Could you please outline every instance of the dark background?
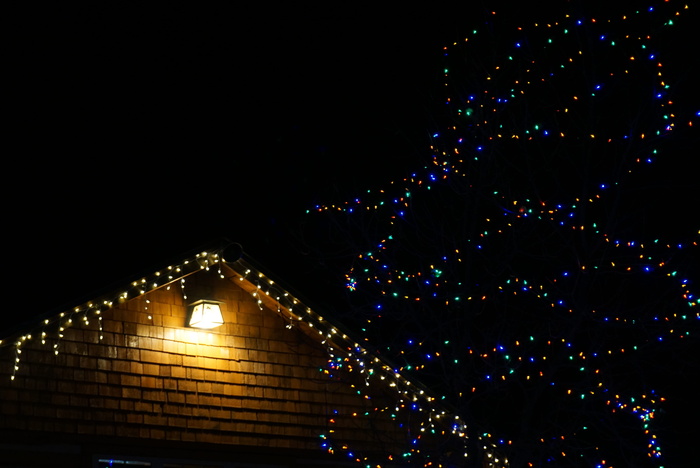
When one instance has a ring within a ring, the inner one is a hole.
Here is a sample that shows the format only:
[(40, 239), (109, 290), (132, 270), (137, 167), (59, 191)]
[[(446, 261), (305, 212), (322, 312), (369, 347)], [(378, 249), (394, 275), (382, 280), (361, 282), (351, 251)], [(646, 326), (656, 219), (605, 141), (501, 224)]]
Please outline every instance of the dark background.
[[(310, 279), (324, 267), (315, 265), (298, 239), (306, 224), (305, 212), (316, 204), (344, 200), (386, 181), (397, 179), (426, 163), (437, 86), (441, 86), (441, 49), (481, 24), (492, 10), (511, 23), (559, 16), (550, 6), (570, 2), (489, 2), (485, 0), (447, 6), (400, 3), (378, 7), (346, 3), (312, 5), (259, 3), (253, 5), (174, 3), (23, 6), (7, 8), (3, 105), (7, 117), (3, 150), (2, 219), (4, 245), (2, 331), (91, 297), (92, 292), (182, 259), (182, 254), (224, 237), (240, 243), (246, 252), (304, 294), (316, 298), (327, 293)], [(675, 144), (674, 156), (655, 167), (663, 190), (640, 194), (650, 213), (646, 222), (671, 236), (698, 228), (697, 136), (686, 126)], [(678, 21), (677, 34), (665, 44), (664, 74), (671, 79), (681, 123), (689, 121), (700, 108), (693, 69), (699, 44), (693, 33), (699, 14), (692, 10)], [(605, 12), (611, 2), (595, 1), (585, 6)]]
[[(272, 266), (286, 265), (299, 253), (289, 239), (308, 208), (331, 197), (357, 193), (396, 173), (423, 163), (428, 133), (430, 89), (437, 82), (439, 51), (446, 38), (457, 35), (459, 23), (474, 21), (449, 9), (427, 10), (424, 6), (376, 9), (342, 4), (315, 6), (280, 4), (233, 5), (216, 3), (207, 6), (177, 3), (140, 5), (22, 6), (7, 15), (11, 22), (5, 98), (10, 104), (4, 165), (3, 216), (7, 252), (6, 275), (13, 289), (6, 311), (9, 320), (34, 316), (143, 269), (160, 267), (186, 252), (223, 235), (242, 244), (251, 255)], [(31, 292), (41, 283), (43, 294)]]
[[(2, 197), (5, 280), (4, 316), (7, 327), (68, 303), (123, 277), (160, 268), (185, 252), (223, 236), (240, 243), (249, 254), (303, 289), (303, 277), (295, 273), (307, 257), (296, 240), (305, 223), (305, 211), (317, 204), (346, 199), (388, 180), (395, 180), (426, 163), (437, 90), (441, 83), (441, 49), (493, 17), (512, 23), (560, 18), (559, 4), (581, 9), (583, 2), (490, 2), (482, 1), (445, 6), (389, 4), (380, 7), (346, 3), (313, 5), (278, 3), (192, 5), (184, 3), (8, 6), (4, 98), (6, 116)], [(664, 228), (670, 220), (684, 229), (695, 223), (698, 200), (692, 162), (697, 150), (697, 138), (685, 127), (674, 158), (654, 169), (665, 173), (664, 190), (646, 193), (642, 202), (654, 206)], [(690, 120), (698, 105), (692, 54), (698, 44), (692, 33), (696, 11), (678, 19), (677, 33), (664, 44), (665, 76), (670, 76), (682, 122)], [(606, 13), (609, 2), (587, 2), (585, 9)]]

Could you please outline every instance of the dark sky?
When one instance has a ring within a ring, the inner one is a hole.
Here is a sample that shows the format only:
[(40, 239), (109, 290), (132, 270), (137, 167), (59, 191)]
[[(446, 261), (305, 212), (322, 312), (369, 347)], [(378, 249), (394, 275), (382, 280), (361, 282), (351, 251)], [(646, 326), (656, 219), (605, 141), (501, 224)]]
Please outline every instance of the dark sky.
[[(152, 5), (49, 6), (25, 5), (10, 12), (8, 85), (5, 92), (12, 118), (5, 146), (3, 200), (7, 276), (16, 294), (11, 295), (12, 313), (30, 316), (57, 307), (121, 277), (169, 262), (182, 253), (224, 235), (240, 243), (255, 257), (272, 264), (288, 251), (286, 226), (312, 205), (335, 193), (366, 189), (397, 164), (417, 164), (425, 150), (428, 97), (438, 73), (439, 50), (446, 37), (457, 37), (457, 18), (447, 11), (403, 6), (399, 9), (361, 9), (352, 4), (314, 7), (292, 6), (286, 3), (237, 6), (218, 4), (204, 6), (176, 3)], [(40, 282), (45, 293), (29, 293)]]
[[(381, 7), (332, 2), (309, 7), (290, 2), (245, 4), (219, 3), (98, 4), (77, 6), (24, 4), (7, 13), (4, 108), (12, 121), (5, 125), (2, 190), (4, 255), (4, 290), (1, 331), (81, 299), (89, 299), (91, 293), (133, 275), (150, 273), (193, 249), (224, 236), (238, 242), (252, 256), (309, 297), (315, 293), (296, 272), (305, 255), (293, 239), (307, 209), (318, 203), (354, 195), (382, 181), (402, 178), (407, 171), (425, 164), (435, 92), (441, 81), (441, 47), (463, 37), (493, 9), (508, 20), (558, 17), (546, 5), (570, 3), (565, 0), (519, 2), (478, 0), (455, 7), (412, 6), (404, 2)], [(692, 74), (694, 21), (680, 19), (683, 26), (667, 51), (670, 55), (664, 72), (688, 99), (680, 99), (679, 109), (687, 115), (700, 108), (693, 84), (700, 81)], [(697, 172), (681, 158), (660, 167), (683, 178), (669, 180), (665, 199), (650, 193), (647, 200), (669, 217), (679, 208), (686, 210), (682, 216), (697, 226)], [(675, 147), (689, 162), (697, 153), (697, 141), (686, 135)], [(603, 12), (612, 1), (575, 0)]]
[[(429, 134), (431, 97), (440, 80), (440, 47), (462, 37), (488, 10), (486, 2), (510, 18), (550, 13), (521, 2), (517, 10), (501, 8), (507, 2), (478, 1), (457, 8), (413, 6), (362, 8), (352, 3), (307, 7), (294, 4), (202, 5), (186, 4), (70, 6), (23, 5), (10, 13), (6, 94), (12, 119), (5, 144), (3, 199), (7, 283), (6, 310), (26, 316), (45, 312), (128, 275), (167, 263), (179, 254), (222, 236), (240, 242), (253, 257), (283, 273), (299, 255), (289, 237), (307, 208), (340, 194), (354, 194), (423, 164)], [(44, 294), (32, 292), (41, 283)]]

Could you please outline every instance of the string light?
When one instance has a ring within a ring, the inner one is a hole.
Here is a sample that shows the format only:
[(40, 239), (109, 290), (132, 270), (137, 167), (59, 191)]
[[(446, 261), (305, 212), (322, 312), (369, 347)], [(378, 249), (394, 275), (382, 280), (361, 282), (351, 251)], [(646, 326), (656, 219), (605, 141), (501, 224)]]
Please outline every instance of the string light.
[[(451, 434), (461, 438), (466, 438), (467, 428), (457, 415), (450, 415), (426, 389), (407, 379), (402, 372), (369, 351), (323, 317), (279, 286), (272, 280), (242, 259), (227, 263), (219, 253), (204, 252), (174, 267), (168, 267), (167, 271), (171, 272), (165, 284), (150, 279), (163, 277), (163, 273), (158, 271), (149, 277), (132, 282), (128, 288), (114, 294), (113, 299), (102, 299), (102, 307), (98, 307), (92, 302), (73, 308), (70, 313), (60, 313), (55, 318), (46, 319), (40, 324), (42, 345), (52, 345), (55, 355), (60, 353), (59, 343), (65, 329), (76, 325), (86, 329), (96, 322), (99, 330), (99, 339), (102, 340), (102, 321), (103, 311), (132, 299), (143, 296), (159, 288), (168, 288), (171, 283), (179, 283), (185, 298), (186, 277), (197, 271), (207, 270), (216, 263), (219, 267), (219, 277), (225, 279), (221, 267), (224, 263), (235, 272), (241, 285), (246, 288), (260, 308), (267, 306), (284, 318), (287, 328), (306, 327), (316, 332), (329, 355), (328, 366), (319, 370), (328, 378), (334, 379), (337, 371), (357, 372), (363, 375), (366, 390), (356, 387), (357, 394), (369, 401), (373, 401), (371, 383), (377, 378), (382, 382), (389, 382), (388, 387), (394, 389), (398, 401), (391, 407), (375, 407), (371, 413), (391, 414), (390, 418), (399, 422), (406, 411), (425, 415), (419, 430), (435, 433), (440, 428), (444, 435), (446, 427), (451, 427)], [(14, 343), (15, 351), (15, 364), (10, 378), (14, 381), (19, 372), (23, 344), (32, 339), (32, 334), (21, 335)], [(330, 442), (329, 436), (321, 435), (322, 445), (331, 453), (336, 450)], [(47, 340), (50, 328), (57, 328), (57, 338), (52, 344)], [(414, 449), (406, 452), (406, 457), (420, 450), (417, 438), (413, 440)], [(77, 313), (83, 318), (76, 322), (71, 318)], [(356, 414), (352, 417), (371, 416), (370, 413), (363, 415)]]
[[(488, 33), (443, 48), (444, 57), (470, 65), (445, 66), (444, 127), (432, 133), (431, 160), (422, 170), (346, 202), (317, 206), (308, 212), (344, 217), (363, 237), (372, 232), (380, 240), (360, 249), (344, 279), (354, 308), (349, 320), (364, 324), (365, 342), (379, 342), (382, 334), (403, 337), (402, 346), (392, 339), (381, 352), (404, 363), (402, 369), (429, 383), (455, 379), (444, 369), (460, 370), (473, 379), (452, 401), (464, 401), (463, 395), (489, 395), (514, 382), (548, 382), (553, 389), (578, 400), (570, 405), (601, 405), (638, 415), (648, 441), (648, 459), (657, 461), (662, 454), (651, 424), (663, 398), (649, 399), (644, 406), (633, 405), (633, 392), (605, 403), (611, 390), (620, 384), (613, 376), (614, 363), (662, 342), (689, 338), (700, 318), (700, 300), (690, 278), (692, 262), (683, 261), (698, 255), (699, 231), (689, 231), (681, 243), (668, 240), (613, 240), (615, 221), (607, 212), (633, 184), (647, 176), (645, 166), (659, 161), (663, 144), (681, 125), (656, 39), (688, 5), (665, 4), (608, 19), (566, 16), (559, 21), (519, 27), (510, 47), (485, 43)], [(640, 285), (639, 297), (652, 281), (664, 294), (664, 309), (652, 314), (642, 299), (632, 298), (623, 306), (602, 296), (606, 290), (632, 294), (631, 284)], [(435, 324), (439, 317), (463, 323), (466, 347), (466, 351), (430, 338), (430, 333), (455, 335)], [(544, 339), (515, 328), (535, 312), (551, 323), (547, 333), (562, 340)], [(575, 443), (578, 432), (542, 439), (543, 451), (552, 446), (551, 464), (559, 457), (572, 457), (572, 450), (554, 450)], [(583, 322), (589, 330), (611, 326), (605, 337), (621, 333), (620, 341), (582, 340), (571, 326)], [(566, 368), (576, 371), (578, 387), (563, 389), (553, 365), (565, 354)], [(506, 339), (493, 347), (484, 332), (486, 311), (502, 327), (494, 333)], [(566, 239), (572, 244), (545, 244), (531, 233)], [(586, 284), (601, 297), (583, 297), (574, 293)], [(567, 256), (542, 264), (548, 250)], [(531, 263), (501, 258), (525, 252)], [(571, 245), (596, 247), (572, 256)], [(442, 221), (436, 214), (442, 211), (461, 218)], [(511, 32), (496, 30), (497, 38), (507, 42)], [(594, 454), (589, 460), (604, 466), (611, 466)], [(368, 230), (363, 232), (362, 213), (368, 213)], [(631, 327), (639, 333), (622, 333), (620, 326)], [(464, 218), (465, 228), (448, 231)], [(481, 264), (494, 279), (475, 270)]]
[[(390, 405), (372, 408), (372, 412), (390, 414), (398, 424), (404, 413), (421, 414), (420, 433), (450, 433), (463, 441), (464, 456), (468, 456), (467, 441), (474, 426), (440, 403), (447, 399), (417, 383), (413, 377), (430, 376), (438, 366), (468, 362), (475, 367), (474, 378), (463, 395), (484, 394), (514, 381), (544, 381), (568, 399), (602, 401), (613, 412), (624, 412), (636, 416), (646, 437), (649, 458), (660, 459), (662, 451), (652, 422), (663, 399), (653, 394), (612, 396), (615, 378), (606, 375), (605, 362), (649, 347), (653, 341), (685, 338), (700, 316), (700, 300), (687, 273), (678, 268), (673, 259), (698, 249), (698, 236), (684, 242), (613, 240), (603, 223), (586, 216), (605, 204), (639, 167), (658, 160), (657, 140), (668, 136), (678, 126), (669, 88), (656, 52), (649, 54), (652, 37), (621, 34), (627, 24), (647, 13), (641, 13), (606, 21), (567, 17), (558, 22), (518, 28), (518, 32), (533, 34), (528, 42), (517, 42), (474, 80), (484, 86), (460, 100), (457, 95), (446, 98), (447, 114), (456, 121), (433, 135), (430, 164), (398, 182), (345, 203), (318, 206), (309, 212), (356, 214), (358, 207), (383, 217), (387, 227), (373, 247), (359, 253), (345, 279), (349, 292), (378, 291), (382, 302), (373, 306), (367, 324), (382, 322), (391, 301), (431, 304), (458, 311), (521, 300), (541, 314), (574, 314), (594, 322), (632, 325), (653, 331), (656, 336), (642, 335), (600, 350), (574, 337), (550, 337), (510, 334), (500, 343), (474, 343), (455, 353), (453, 340), (410, 339), (404, 348), (382, 350), (381, 356), (399, 356), (401, 365), (392, 365), (355, 341), (241, 259), (227, 264), (238, 273), (240, 282), (254, 284), (250, 292), (260, 307), (269, 301), (285, 320), (286, 328), (307, 327), (316, 330), (329, 354), (327, 365), (319, 371), (332, 380), (339, 370), (362, 374), (365, 388), (377, 379), (395, 390), (396, 401)], [(609, 146), (605, 154), (622, 160), (611, 178), (602, 177), (576, 195), (555, 179), (549, 196), (521, 196), (526, 190), (506, 186), (489, 186), (489, 201), (495, 209), (479, 219), (485, 227), (421, 265), (393, 268), (403, 232), (399, 229), (416, 207), (417, 197), (442, 188), (472, 190), (484, 170), (507, 144), (567, 145), (589, 144), (591, 150)], [(591, 236), (607, 252), (555, 273), (516, 275), (509, 273), (492, 289), (450, 273), (457, 264), (469, 264), (485, 252), (497, 250), (516, 228), (538, 224)], [(23, 344), (37, 336), (57, 354), (64, 329), (76, 325), (71, 316), (79, 315), (78, 326), (97, 326), (102, 340), (102, 311), (161, 287), (179, 283), (185, 297), (186, 275), (215, 267), (223, 279), (221, 253), (204, 253), (137, 281), (111, 297), (77, 307), (72, 312), (44, 320), (37, 329), (14, 340), (15, 358), (12, 380), (19, 374)], [(669, 308), (650, 318), (603, 307), (585, 308), (569, 294), (573, 284), (591, 273), (653, 278), (672, 286), (673, 296), (684, 304), (684, 311)], [(639, 74), (653, 91), (647, 123), (577, 129), (573, 120), (584, 113), (585, 105), (602, 106), (609, 90), (629, 85)], [(615, 68), (586, 89), (575, 89), (537, 122), (518, 123), (509, 112), (541, 93), (542, 85), (555, 89), (593, 59), (589, 52), (606, 53), (635, 53), (613, 64)], [(576, 28), (601, 38), (592, 51), (576, 49), (552, 64), (532, 55), (535, 49), (555, 53), (573, 42), (571, 31)], [(505, 454), (512, 441), (498, 439), (488, 432), (474, 433), (490, 467), (509, 466)], [(568, 388), (557, 380), (549, 363), (566, 354), (567, 367), (583, 375), (584, 386)], [(320, 434), (321, 447), (331, 453), (343, 452), (360, 464), (369, 459), (329, 433)], [(444, 49), (446, 58), (465, 55), (478, 46), (482, 36), (473, 31), (474, 37)], [(386, 455), (388, 461), (409, 459), (421, 453), (422, 438), (414, 437), (405, 452)], [(576, 433), (541, 436), (541, 443), (564, 448), (564, 442), (577, 437)], [(468, 86), (448, 67), (443, 72), (449, 90), (455, 81)], [(371, 391), (357, 387), (357, 393), (371, 401)], [(329, 416), (329, 426), (341, 415), (335, 408)], [(571, 451), (560, 450), (554, 457), (571, 457)], [(667, 28), (673, 21), (661, 17)], [(366, 335), (358, 341), (374, 342)], [(610, 466), (598, 457), (599, 466)], [(355, 413), (352, 418), (372, 417)]]
[[(122, 304), (131, 299), (142, 296), (161, 287), (168, 287), (171, 282), (179, 281), (185, 298), (185, 277), (197, 271), (205, 270), (214, 264), (221, 263), (220, 253), (202, 252), (191, 259), (187, 259), (180, 265), (167, 267), (167, 283), (162, 283), (158, 280), (164, 275), (163, 271), (155, 271), (150, 278), (145, 277), (131, 283), (128, 287), (109, 296), (77, 306), (67, 312), (61, 312), (54, 316), (43, 320), (37, 325), (38, 332), (33, 332), (22, 336), (14, 342), (15, 350), (15, 363), (10, 377), (13, 381), (20, 370), (21, 359), (21, 348), (23, 343), (32, 339), (33, 334), (40, 336), (41, 345), (50, 345), (55, 355), (60, 354), (60, 346), (65, 330), (78, 324), (83, 327), (89, 327), (93, 323), (97, 324), (99, 341), (104, 339), (102, 325), (103, 311), (110, 309), (116, 304)], [(146, 298), (144, 311), (148, 313), (148, 305), (150, 301)], [(80, 320), (74, 321), (73, 317), (80, 317)], [(0, 341), (0, 346), (4, 342)]]

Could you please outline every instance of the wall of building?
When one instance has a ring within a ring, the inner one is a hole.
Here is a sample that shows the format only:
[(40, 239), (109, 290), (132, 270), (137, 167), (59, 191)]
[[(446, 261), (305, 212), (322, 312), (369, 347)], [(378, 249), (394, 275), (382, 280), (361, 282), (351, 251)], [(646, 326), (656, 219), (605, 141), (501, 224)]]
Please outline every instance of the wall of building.
[[(403, 437), (395, 422), (378, 410), (376, 397), (372, 402), (358, 392), (340, 372), (333, 380), (324, 375), (328, 357), (323, 346), (297, 327), (290, 328), (274, 308), (263, 307), (237, 284), (238, 278), (220, 279), (218, 273), (201, 271), (168, 288), (163, 287), (113, 307), (98, 315), (67, 314), (60, 323), (66, 325), (60, 338), (57, 326), (35, 331), (23, 345), (14, 380), (10, 379), (16, 358), (14, 346), (0, 347), (0, 434), (5, 461), (0, 456), (0, 466), (37, 466), (21, 460), (54, 458), (69, 463), (95, 457), (98, 451), (105, 453), (164, 451), (208, 447), (209, 453), (219, 453), (222, 461), (226, 452), (278, 454), (323, 454), (320, 444), (332, 429), (332, 437), (364, 450), (382, 450)], [(223, 302), (224, 325), (210, 331), (187, 328), (188, 303), (203, 291)], [(350, 415), (374, 412), (376, 416), (357, 418)]]

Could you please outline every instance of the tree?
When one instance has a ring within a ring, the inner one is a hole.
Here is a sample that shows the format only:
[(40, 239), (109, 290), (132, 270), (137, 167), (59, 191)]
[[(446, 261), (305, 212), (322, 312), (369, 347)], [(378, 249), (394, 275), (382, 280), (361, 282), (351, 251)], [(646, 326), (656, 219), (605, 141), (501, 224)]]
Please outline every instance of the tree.
[(685, 8), (675, 2), (659, 3), (643, 10), (608, 7), (600, 15), (575, 7), (529, 20), (492, 13), (463, 40), (444, 47), (445, 64), (428, 165), (354, 199), (316, 206), (306, 242), (333, 272), (343, 266), (347, 302), (335, 311), (350, 328), (362, 331), (364, 343), (427, 386), (466, 421), (471, 435), (494, 441), (512, 466), (663, 466), (664, 460), (680, 462), (682, 456), (675, 416), (659, 416), (684, 398), (674, 391), (686, 372), (700, 370), (685, 354), (696, 350), (700, 301), (697, 290), (698, 240), (697, 216), (669, 216), (669, 208), (698, 198), (683, 164), (691, 147), (692, 115), (681, 101), (689, 95), (665, 70)]

